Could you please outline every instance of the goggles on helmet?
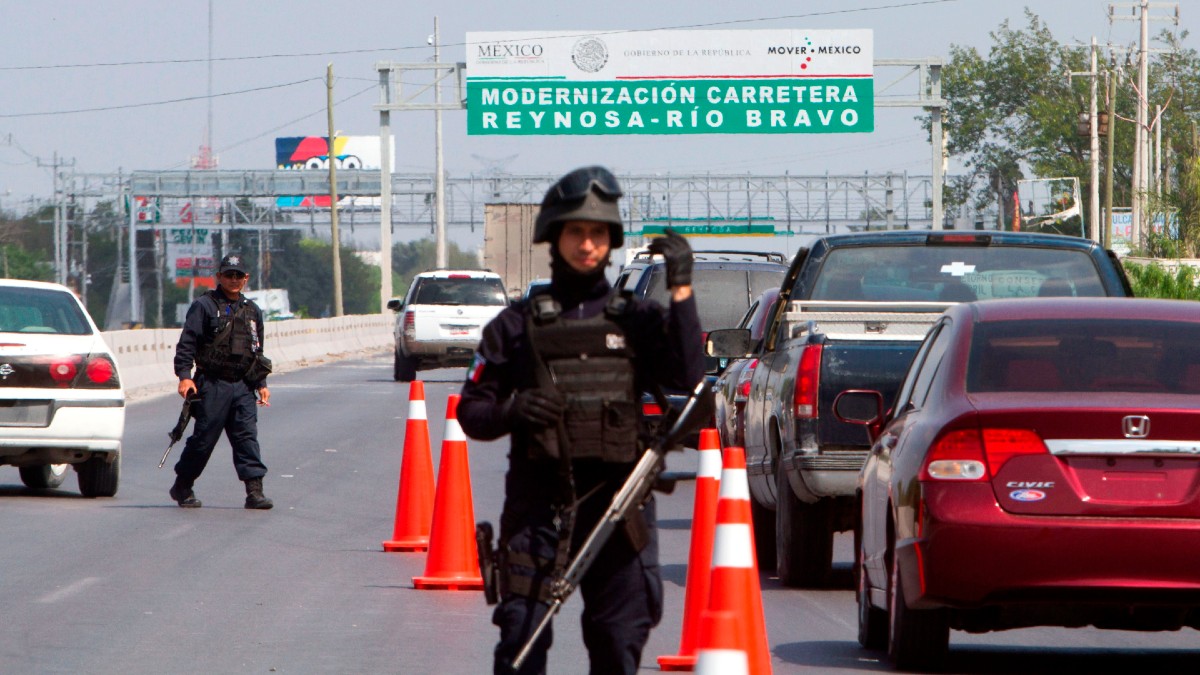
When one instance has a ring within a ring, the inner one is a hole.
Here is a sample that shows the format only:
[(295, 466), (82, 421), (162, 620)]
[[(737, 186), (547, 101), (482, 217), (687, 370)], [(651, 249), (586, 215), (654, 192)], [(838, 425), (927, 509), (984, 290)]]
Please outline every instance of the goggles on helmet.
[(611, 172), (601, 166), (593, 166), (576, 170), (565, 176), (552, 188), (561, 202), (568, 202), (583, 199), (594, 189), (603, 197), (611, 201), (619, 199), (623, 194), (615, 177)]

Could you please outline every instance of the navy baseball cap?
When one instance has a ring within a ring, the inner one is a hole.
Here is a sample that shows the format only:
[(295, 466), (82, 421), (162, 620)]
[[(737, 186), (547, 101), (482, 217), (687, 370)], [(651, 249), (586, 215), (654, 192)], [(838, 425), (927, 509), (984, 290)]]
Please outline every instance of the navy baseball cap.
[(244, 274), (248, 273), (245, 265), (242, 256), (238, 255), (228, 255), (221, 260), (217, 274), (223, 274), (228, 271), (236, 271)]

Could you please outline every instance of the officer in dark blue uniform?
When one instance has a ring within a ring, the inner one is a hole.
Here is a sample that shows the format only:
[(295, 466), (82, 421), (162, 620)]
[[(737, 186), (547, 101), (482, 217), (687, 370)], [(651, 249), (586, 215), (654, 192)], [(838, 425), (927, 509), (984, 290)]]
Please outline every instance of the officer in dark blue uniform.
[[(467, 436), (487, 441), (511, 433), (510, 461), (499, 537), (499, 601), (492, 620), (501, 629), (493, 666), (496, 673), (512, 673), (511, 662), (547, 610), (550, 587), (601, 516), (640, 456), (640, 393), (660, 386), (690, 390), (703, 378), (701, 330), (691, 286), (692, 252), (685, 239), (671, 231), (651, 243), (650, 250), (665, 256), (671, 297), (669, 310), (613, 291), (605, 276), (611, 249), (623, 245), (623, 226), (617, 204), (622, 193), (614, 176), (603, 167), (586, 167), (567, 174), (546, 192), (535, 226), (534, 243), (550, 243), (552, 282), (546, 291), (506, 308), (484, 329), (456, 414)], [(661, 620), (662, 584), (658, 560), (653, 498), (643, 508), (643, 518), (611, 537), (579, 585), (584, 603), (582, 626), (593, 674), (635, 673), (651, 628)], [(522, 666), (521, 673), (543, 673), (552, 636), (547, 630)]]
[(174, 368), (179, 381), (178, 392), (182, 398), (198, 393), (200, 398), (192, 404), (191, 410), (196, 420), (193, 433), (188, 439), (175, 467), (176, 479), (169, 493), (182, 508), (196, 508), (202, 505), (193, 493), (193, 485), (204, 469), (223, 429), (232, 445), (234, 465), (239, 479), (245, 482), (247, 495), (245, 505), (246, 509), (271, 509), (274, 503), (263, 495), (262, 479), (268, 471), (261, 459), (257, 435), (257, 405), (268, 406), (270, 395), (265, 375), (256, 375), (251, 369), (263, 348), (264, 332), (262, 311), (242, 293), (247, 281), (247, 271), (241, 256), (229, 255), (222, 259), (218, 269), (217, 288), (202, 295), (189, 308), (176, 350)]

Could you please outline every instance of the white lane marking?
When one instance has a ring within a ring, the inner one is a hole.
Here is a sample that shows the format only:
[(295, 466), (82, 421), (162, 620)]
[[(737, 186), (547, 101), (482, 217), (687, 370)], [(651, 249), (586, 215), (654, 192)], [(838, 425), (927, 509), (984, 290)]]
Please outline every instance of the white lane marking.
[(39, 603), (54, 603), (76, 594), (82, 591), (100, 581), (99, 577), (85, 577), (69, 585), (51, 592), (43, 596), (36, 601)]

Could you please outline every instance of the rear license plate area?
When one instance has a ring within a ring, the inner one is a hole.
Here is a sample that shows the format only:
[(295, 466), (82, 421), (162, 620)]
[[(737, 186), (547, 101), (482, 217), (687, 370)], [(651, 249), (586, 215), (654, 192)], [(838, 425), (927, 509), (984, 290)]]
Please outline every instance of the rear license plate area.
[(0, 426), (15, 427), (45, 427), (49, 424), (52, 405), (51, 400), (11, 400), (0, 400)]

